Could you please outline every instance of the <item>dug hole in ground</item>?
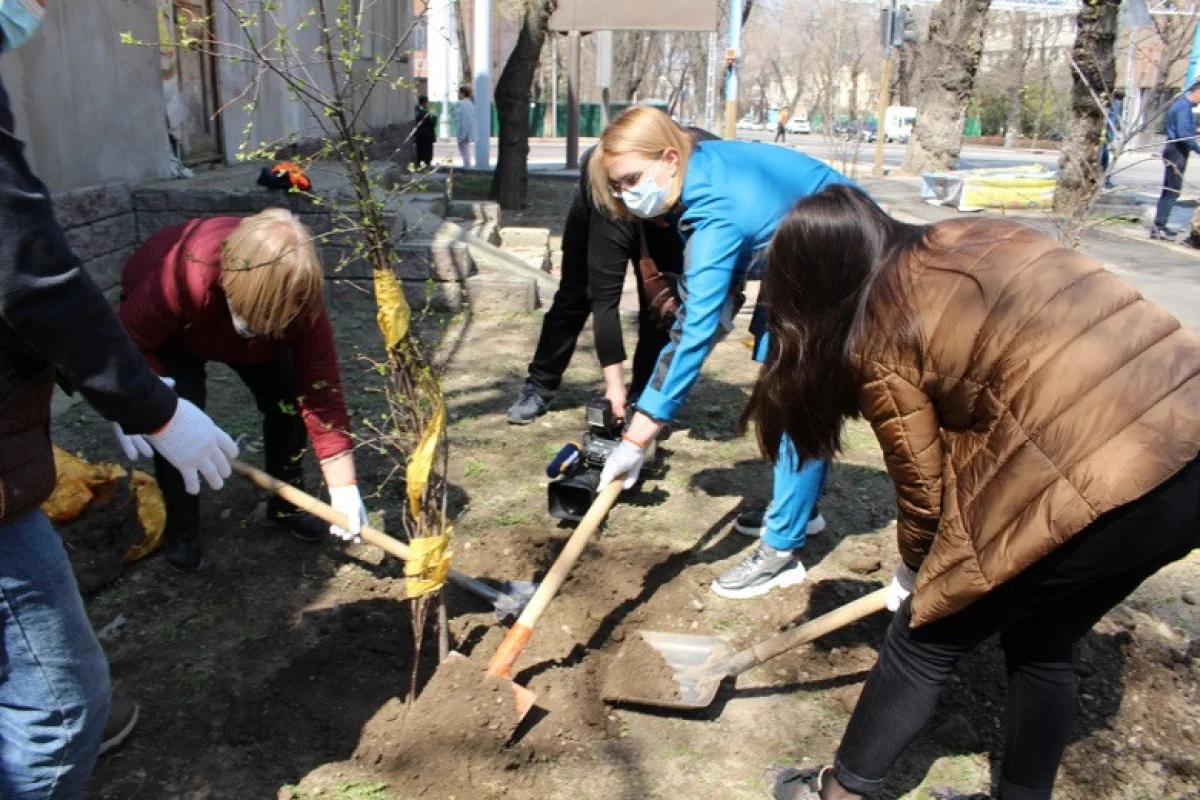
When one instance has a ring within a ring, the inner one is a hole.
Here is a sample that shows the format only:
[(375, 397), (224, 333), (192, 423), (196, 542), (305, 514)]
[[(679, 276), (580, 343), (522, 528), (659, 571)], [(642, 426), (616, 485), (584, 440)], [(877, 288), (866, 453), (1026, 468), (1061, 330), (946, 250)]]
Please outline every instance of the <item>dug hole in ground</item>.
[[(88, 797), (109, 799), (326, 798), (345, 800), (428, 798), (762, 798), (761, 771), (770, 762), (828, 763), (889, 621), (881, 613), (727, 682), (710, 708), (690, 713), (611, 708), (600, 700), (607, 672), (623, 642), (642, 628), (719, 635), (740, 647), (879, 588), (896, 566), (893, 494), (873, 435), (854, 423), (821, 505), (829, 526), (802, 551), (810, 576), (803, 584), (748, 601), (723, 600), (708, 592), (711, 581), (755, 545), (731, 530), (736, 514), (767, 502), (771, 476), (751, 441), (734, 437), (734, 423), (756, 373), (740, 331), (716, 349), (642, 490), (622, 499), (537, 628), (513, 675), (538, 694), (540, 708), (516, 742), (504, 742), (511, 700), (475, 678), (503, 634), (488, 605), (449, 589), (452, 636), (475, 668), (439, 668), (437, 702), (417, 716), (403, 707), (415, 661), (400, 564), (371, 547), (301, 543), (263, 522), (262, 495), (241, 479), (202, 497), (206, 567), (196, 576), (179, 576), (155, 556), (120, 571), (96, 554), (126, 544), (110, 513), (62, 527), (69, 550), (81, 569), (104, 561), (104, 573), (88, 575), (88, 608), (97, 630), (109, 625), (106, 647), (116, 679), (143, 706), (139, 729), (124, 747), (99, 762)], [(527, 428), (504, 424), (504, 412), (520, 388), (540, 325), (540, 314), (424, 318), (428, 340), (463, 335), (447, 374), (455, 566), (469, 574), (531, 581), (544, 572), (571, 531), (547, 518), (543, 467), (559, 447), (583, 433), (583, 405), (600, 386), (589, 329), (552, 411)], [(1200, 560), (1195, 554), (1156, 577), (1102, 621), (1081, 645), (1079, 718), (1062, 768), (1056, 798), (1200, 798), (1200, 610), (1195, 606)], [(990, 642), (962, 662), (929, 727), (899, 760), (880, 798), (922, 797), (931, 785), (986, 792), (1002, 740), (1005, 681), (1002, 653)], [(356, 432), (384, 406), (372, 364), (381, 347), (368, 299), (331, 309)], [(246, 434), (244, 458), (261, 464), (259, 419), (250, 397), (229, 370), (209, 369), (209, 412), (234, 435)], [(120, 460), (106, 425), (78, 405), (54, 419), (54, 441), (93, 460)], [(509, 224), (560, 227), (573, 185), (533, 180), (531, 209)], [(367, 501), (377, 523), (394, 534), (404, 490), (394, 482)], [(364, 447), (358, 454), (361, 483), (370, 492), (395, 467)], [(418, 687), (433, 677), (437, 651), (428, 633)], [(310, 489), (320, 485), (310, 462)]]

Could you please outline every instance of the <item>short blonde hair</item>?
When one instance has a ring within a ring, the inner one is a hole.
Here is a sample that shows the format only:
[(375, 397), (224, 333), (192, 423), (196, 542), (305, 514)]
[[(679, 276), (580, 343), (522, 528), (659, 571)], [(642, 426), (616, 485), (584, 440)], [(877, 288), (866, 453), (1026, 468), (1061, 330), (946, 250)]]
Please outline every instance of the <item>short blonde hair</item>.
[(221, 283), (233, 312), (257, 335), (281, 339), (290, 322), (303, 318), (315, 321), (323, 311), (324, 272), (311, 233), (288, 209), (271, 208), (244, 219), (222, 245)]
[(612, 216), (632, 217), (619, 197), (614, 197), (610, 190), (606, 161), (608, 157), (634, 153), (650, 158), (661, 158), (667, 149), (675, 149), (680, 155), (679, 168), (667, 192), (668, 207), (674, 206), (679, 200), (688, 163), (693, 147), (691, 136), (682, 129), (666, 114), (660, 110), (649, 106), (631, 106), (605, 128), (588, 164), (588, 177), (593, 203)]

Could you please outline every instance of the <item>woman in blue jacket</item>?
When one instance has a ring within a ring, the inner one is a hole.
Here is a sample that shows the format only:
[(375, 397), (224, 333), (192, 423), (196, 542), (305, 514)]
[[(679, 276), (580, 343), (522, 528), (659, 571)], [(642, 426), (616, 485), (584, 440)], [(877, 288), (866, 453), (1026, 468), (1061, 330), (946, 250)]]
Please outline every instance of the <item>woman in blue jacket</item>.
[[(601, 486), (623, 474), (626, 488), (632, 487), (642, 466), (645, 446), (676, 416), (713, 346), (729, 332), (742, 301), (745, 283), (779, 224), (799, 200), (833, 183), (848, 183), (846, 178), (820, 162), (789, 149), (735, 141), (693, 142), (664, 112), (640, 105), (627, 110), (605, 130), (588, 167), (593, 197), (604, 210), (616, 216), (669, 219), (685, 241), (684, 278), (680, 285), (683, 304), (649, 384), (637, 400), (637, 409), (621, 443), (606, 463)], [(737, 530), (763, 537), (758, 547), (743, 561), (716, 579), (712, 590), (723, 597), (747, 598), (802, 581), (806, 572), (795, 554), (807, 537), (825, 526), (815, 509), (828, 464), (820, 461), (799, 462), (789, 440), (785, 438), (775, 470), (772, 500), (766, 512), (740, 516)], [(767, 351), (764, 316), (758, 308), (750, 326), (756, 337), (755, 360), (762, 361)]]

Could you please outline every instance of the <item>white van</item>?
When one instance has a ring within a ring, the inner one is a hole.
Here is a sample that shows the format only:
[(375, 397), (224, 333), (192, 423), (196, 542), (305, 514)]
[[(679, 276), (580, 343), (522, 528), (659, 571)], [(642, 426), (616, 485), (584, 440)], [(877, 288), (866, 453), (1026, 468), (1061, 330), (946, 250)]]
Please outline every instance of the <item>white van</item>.
[(905, 106), (889, 106), (885, 113), (884, 130), (887, 142), (895, 142), (906, 143), (912, 134), (916, 116), (916, 108)]

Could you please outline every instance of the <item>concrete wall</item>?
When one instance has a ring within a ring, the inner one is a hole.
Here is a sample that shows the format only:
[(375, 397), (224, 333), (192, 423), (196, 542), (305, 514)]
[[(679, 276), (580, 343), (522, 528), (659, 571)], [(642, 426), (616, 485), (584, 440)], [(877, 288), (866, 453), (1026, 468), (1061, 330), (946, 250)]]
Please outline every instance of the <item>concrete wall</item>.
[(136, 182), (163, 175), (168, 154), (163, 96), (157, 49), (120, 44), (120, 32), (130, 31), (137, 40), (157, 41), (154, 0), (104, 0), (100, 2), (48, 2), (45, 20), (32, 40), (17, 50), (0, 56), (0, 74), (11, 97), (19, 135), (28, 145), (28, 154), (36, 173), (56, 192), (118, 181)]
[[(220, 104), (226, 108), (222, 121), (227, 163), (237, 163), (239, 152), (250, 152), (264, 145), (294, 137), (301, 141), (316, 140), (329, 133), (328, 121), (310, 112), (303, 103), (290, 100), (282, 80), (272, 76), (261, 79), (253, 92), (243, 92), (244, 88), (254, 83), (255, 69), (248, 64), (222, 60), (218, 84)], [(288, 26), (287, 37), (295, 46), (286, 53), (288, 58), (306, 57), (310, 60), (321, 44), (316, 22), (309, 15), (315, 0), (291, 0), (272, 15), (260, 14), (244, 23), (222, 6), (216, 9), (217, 39), (244, 47), (251, 36), (256, 43), (270, 43), (278, 34), (279, 26)], [(373, 67), (373, 58), (387, 59), (395, 45), (407, 35), (412, 18), (411, 10), (398, 2), (369, 2), (363, 27), (372, 32), (368, 47), (356, 64), (356, 72), (360, 74)], [(415, 105), (415, 91), (408, 89), (393, 89), (382, 81), (371, 94), (358, 125), (364, 130), (411, 124)], [(311, 82), (320, 91), (329, 92), (331, 84), (327, 68), (321, 63), (310, 71)], [(395, 63), (391, 69), (388, 80), (411, 77), (411, 64)], [(280, 52), (268, 45), (267, 52), (277, 58)], [(332, 13), (339, 5), (327, 2), (326, 7)], [(347, 102), (352, 105), (360, 101), (351, 97)], [(402, 52), (411, 48), (401, 45)]]

